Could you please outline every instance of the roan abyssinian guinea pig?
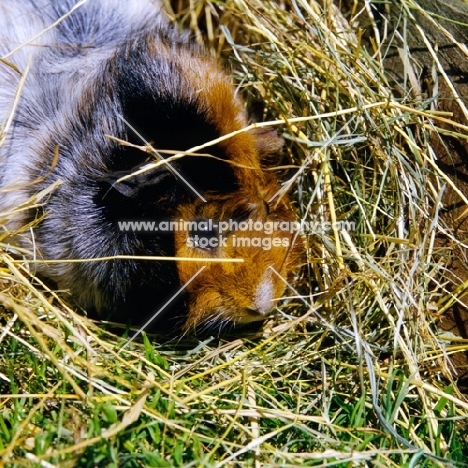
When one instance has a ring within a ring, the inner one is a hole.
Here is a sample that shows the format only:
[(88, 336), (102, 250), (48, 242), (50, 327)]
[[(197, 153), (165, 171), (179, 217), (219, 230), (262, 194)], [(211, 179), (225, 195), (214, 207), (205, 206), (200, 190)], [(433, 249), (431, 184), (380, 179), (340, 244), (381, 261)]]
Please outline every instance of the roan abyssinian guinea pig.
[[(20, 245), (34, 251), (35, 258), (58, 261), (37, 263), (37, 272), (71, 294), (74, 303), (92, 313), (142, 324), (158, 313), (158, 326), (170, 323), (185, 332), (201, 328), (263, 320), (285, 291), (285, 281), (297, 263), (299, 250), (292, 234), (283, 227), (296, 219), (286, 198), (276, 195), (280, 187), (272, 174), (262, 169), (261, 159), (281, 150), (281, 142), (272, 129), (241, 132), (190, 154), (176, 155), (246, 127), (248, 123), (245, 106), (218, 65), (183, 33), (179, 33), (161, 12), (159, 3), (148, 0), (5, 0), (0, 2), (0, 187), (0, 211), (9, 212), (22, 205), (6, 224), (10, 232), (41, 218), (15, 237)], [(23, 208), (33, 195), (53, 185), (57, 185), (38, 205)], [(150, 222), (160, 229), (144, 229), (132, 222)], [(140, 257), (180, 257), (180, 260), (144, 259)], [(176, 230), (175, 224), (187, 221), (188, 227)], [(108, 260), (76, 262), (67, 261), (103, 258)]]

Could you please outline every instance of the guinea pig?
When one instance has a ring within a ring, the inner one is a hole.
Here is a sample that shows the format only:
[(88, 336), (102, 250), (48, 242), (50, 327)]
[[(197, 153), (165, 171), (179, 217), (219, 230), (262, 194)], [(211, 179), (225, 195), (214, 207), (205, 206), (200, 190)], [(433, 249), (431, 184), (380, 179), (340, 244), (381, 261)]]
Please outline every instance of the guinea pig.
[[(165, 17), (158, 2), (147, 0), (17, 0), (0, 3), (0, 185), (0, 211), (17, 213), (6, 223), (10, 233), (31, 222), (33, 227), (16, 235), (15, 242), (34, 251), (38, 274), (70, 293), (73, 303), (93, 314), (139, 325), (152, 320), (152, 328), (167, 326), (189, 332), (201, 327), (215, 327), (264, 320), (285, 292), (286, 282), (298, 261), (300, 246), (288, 225), (296, 219), (287, 197), (276, 196), (281, 188), (275, 176), (262, 167), (262, 160), (281, 150), (282, 143), (273, 130), (240, 131), (250, 123), (244, 104), (222, 68)], [(27, 204), (33, 195), (56, 185), (39, 206)]]

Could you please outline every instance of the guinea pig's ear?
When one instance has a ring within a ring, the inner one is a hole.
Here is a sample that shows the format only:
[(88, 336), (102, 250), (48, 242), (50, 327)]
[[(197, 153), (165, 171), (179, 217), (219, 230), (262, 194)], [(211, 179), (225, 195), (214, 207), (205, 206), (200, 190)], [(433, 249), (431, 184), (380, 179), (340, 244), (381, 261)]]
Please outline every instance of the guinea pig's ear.
[(276, 129), (269, 127), (261, 127), (250, 130), (250, 132), (254, 137), (260, 161), (268, 165), (276, 161), (284, 145), (284, 140), (278, 136)]
[(104, 178), (103, 181), (110, 185), (109, 189), (114, 189), (122, 195), (129, 198), (135, 198), (139, 196), (142, 191), (159, 184), (166, 178), (171, 176), (167, 169), (163, 165), (156, 168), (149, 168), (144, 172), (132, 175), (132, 173), (143, 168), (136, 169), (132, 171), (115, 171)]

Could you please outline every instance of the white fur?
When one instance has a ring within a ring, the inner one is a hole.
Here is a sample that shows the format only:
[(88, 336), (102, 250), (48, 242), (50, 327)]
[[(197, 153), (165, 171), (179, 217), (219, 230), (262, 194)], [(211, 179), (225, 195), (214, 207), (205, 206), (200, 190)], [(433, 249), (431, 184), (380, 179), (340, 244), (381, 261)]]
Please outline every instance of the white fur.
[(271, 310), (274, 303), (274, 296), (275, 292), (273, 283), (270, 276), (267, 271), (263, 277), (257, 287), (256, 292), (254, 299), (254, 304), (256, 311), (263, 315), (267, 315)]
[[(166, 21), (164, 16), (160, 14), (160, 1), (140, 0), (22, 0), (2, 0), (0, 4), (0, 58), (4, 59), (0, 63), (0, 213), (28, 201), (30, 191), (9, 189), (31, 182), (30, 169), (37, 161), (37, 146), (48, 138), (51, 132), (64, 127), (59, 120), (68, 118), (74, 105), (81, 99), (87, 81), (93, 79), (103, 61), (114, 53), (122, 38), (131, 37), (135, 32), (153, 28)], [(64, 25), (63, 19), (76, 7), (70, 17), (77, 20), (67, 23), (69, 28), (51, 27), (56, 23)], [(64, 56), (63, 52), (81, 47), (81, 53), (75, 57)], [(53, 100), (60, 101), (58, 105), (65, 109), (58, 112), (49, 112), (48, 104), (57, 107)], [(20, 225), (24, 221), (18, 216), (12, 225)], [(20, 95), (14, 110), (15, 96)], [(19, 88), (22, 77), (25, 85)], [(53, 82), (49, 88), (43, 84)], [(6, 125), (11, 118), (11, 125)]]

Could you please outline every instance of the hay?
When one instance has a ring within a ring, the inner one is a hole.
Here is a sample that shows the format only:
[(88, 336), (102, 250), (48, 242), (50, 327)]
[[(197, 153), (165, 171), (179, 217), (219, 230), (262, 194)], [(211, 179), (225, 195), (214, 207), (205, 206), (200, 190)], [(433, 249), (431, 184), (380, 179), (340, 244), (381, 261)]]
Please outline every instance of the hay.
[[(453, 289), (446, 271), (452, 251), (439, 245), (436, 238), (448, 230), (440, 218), (444, 188), (456, 185), (439, 169), (429, 140), (442, 121), (452, 123), (462, 135), (468, 129), (432, 107), (433, 100), (412, 92), (397, 100), (383, 66), (385, 52), (369, 5), (372, 50), (364, 46), (360, 34), (349, 26), (334, 3), (299, 0), (288, 2), (234, 0), (227, 4), (192, 0), (176, 19), (210, 44), (232, 70), (233, 79), (262, 119), (275, 126), (288, 144), (284, 160), (279, 162), (299, 217), (305, 221), (354, 223), (354, 229), (307, 232), (307, 260), (288, 297), (260, 335), (228, 341), (212, 339), (162, 344), (145, 336), (126, 347), (126, 333), (115, 335), (65, 305), (63, 293), (51, 291), (32, 274), (33, 267), (13, 259), (25, 253), (8, 246), (6, 234), (1, 233), (0, 306), (0, 459), (8, 466), (350, 466), (442, 466), (466, 460), (468, 404), (452, 379), (451, 353), (468, 349), (467, 341), (438, 331), (437, 320), (466, 290), (466, 284)], [(413, 85), (417, 87), (417, 73), (409, 73)], [(404, 59), (410, 64), (408, 48)]]

